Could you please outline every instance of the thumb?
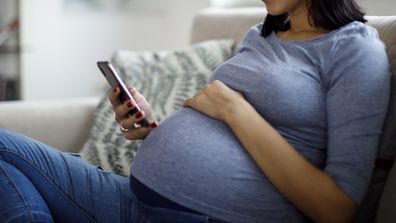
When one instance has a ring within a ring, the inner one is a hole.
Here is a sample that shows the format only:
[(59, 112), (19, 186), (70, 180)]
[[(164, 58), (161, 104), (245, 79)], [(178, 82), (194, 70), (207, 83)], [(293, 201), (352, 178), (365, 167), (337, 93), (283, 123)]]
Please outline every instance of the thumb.
[(183, 104), (184, 107), (193, 107), (194, 103), (194, 102), (193, 98), (188, 98), (190, 99), (185, 100)]

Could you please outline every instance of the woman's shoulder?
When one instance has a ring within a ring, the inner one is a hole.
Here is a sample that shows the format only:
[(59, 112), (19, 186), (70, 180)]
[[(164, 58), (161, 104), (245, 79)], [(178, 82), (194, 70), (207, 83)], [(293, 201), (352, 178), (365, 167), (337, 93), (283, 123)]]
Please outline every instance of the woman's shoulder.
[(239, 52), (246, 46), (254, 46), (258, 44), (258, 42), (261, 42), (262, 40), (261, 35), (261, 31), (262, 23), (259, 23), (249, 28), (242, 39), (237, 46), (237, 47), (236, 51)]
[[(343, 50), (348, 49), (368, 49), (374, 47), (378, 47), (379, 45), (383, 45), (379, 37), (379, 35), (376, 29), (364, 23), (355, 21), (346, 25), (335, 31), (334, 35), (332, 37), (333, 45), (334, 43), (333, 49)], [(382, 48), (384, 47), (379, 47)]]
[(250, 29), (246, 32), (245, 37), (245, 38), (248, 37), (253, 37), (258, 38), (256, 37), (261, 36), (261, 32), (263, 24), (263, 22), (256, 24), (249, 28)]
[(348, 24), (347, 24), (340, 28), (339, 29), (338, 35), (340, 36), (351, 35), (356, 35), (364, 37), (369, 37), (374, 38), (378, 37), (378, 33), (376, 29), (364, 23), (357, 21), (355, 21)]
[(371, 78), (386, 77), (389, 75), (389, 63), (384, 43), (380, 39), (377, 30), (370, 26), (360, 22), (353, 22), (339, 29), (334, 35), (332, 47), (329, 51), (331, 56), (327, 61), (327, 71), (333, 70), (332, 75), (329, 77), (334, 81), (338, 80), (341, 76), (347, 77), (353, 75), (355, 80), (356, 78), (355, 74), (359, 74), (359, 78), (367, 80)]

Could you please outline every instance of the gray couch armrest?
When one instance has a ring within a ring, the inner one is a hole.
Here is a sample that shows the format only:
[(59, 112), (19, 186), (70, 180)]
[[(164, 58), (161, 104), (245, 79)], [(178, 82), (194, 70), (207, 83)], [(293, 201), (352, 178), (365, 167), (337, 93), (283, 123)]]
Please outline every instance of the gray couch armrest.
[(100, 97), (91, 97), (87, 98), (67, 99), (52, 101), (27, 101), (5, 102), (0, 103), (0, 127), (17, 132), (38, 140), (62, 151), (79, 152), (87, 137), (93, 121), (95, 109), (99, 102)]

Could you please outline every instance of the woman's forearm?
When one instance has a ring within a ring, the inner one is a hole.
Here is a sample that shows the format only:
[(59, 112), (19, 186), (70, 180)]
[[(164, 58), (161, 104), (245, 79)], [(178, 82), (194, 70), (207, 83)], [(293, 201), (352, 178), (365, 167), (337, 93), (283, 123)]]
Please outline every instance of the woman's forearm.
[(352, 221), (357, 211), (357, 206), (353, 200), (337, 186), (333, 180), (325, 173), (310, 163), (291, 146), (267, 121), (260, 116), (250, 104), (247, 103), (235, 109), (229, 109), (225, 115), (224, 120), (232, 130), (241, 143), (267, 177), (284, 196), (305, 214), (311, 218), (316, 222), (348, 222)]

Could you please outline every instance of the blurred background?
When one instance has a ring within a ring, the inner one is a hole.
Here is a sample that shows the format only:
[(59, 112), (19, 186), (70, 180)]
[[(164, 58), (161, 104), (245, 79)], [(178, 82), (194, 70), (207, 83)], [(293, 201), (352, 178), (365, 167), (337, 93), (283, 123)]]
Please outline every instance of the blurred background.
[[(212, 7), (230, 8), (235, 7), (264, 7), (260, 0), (109, 0), (0, 0), (0, 101), (9, 100), (37, 100), (97, 96), (104, 94), (103, 89), (106, 83), (96, 68), (96, 60), (109, 60), (112, 54), (119, 49), (125, 49), (137, 51), (178, 49), (189, 45), (189, 33), (194, 16), (202, 9)], [(395, 0), (357, 0), (369, 15), (396, 15)]]

